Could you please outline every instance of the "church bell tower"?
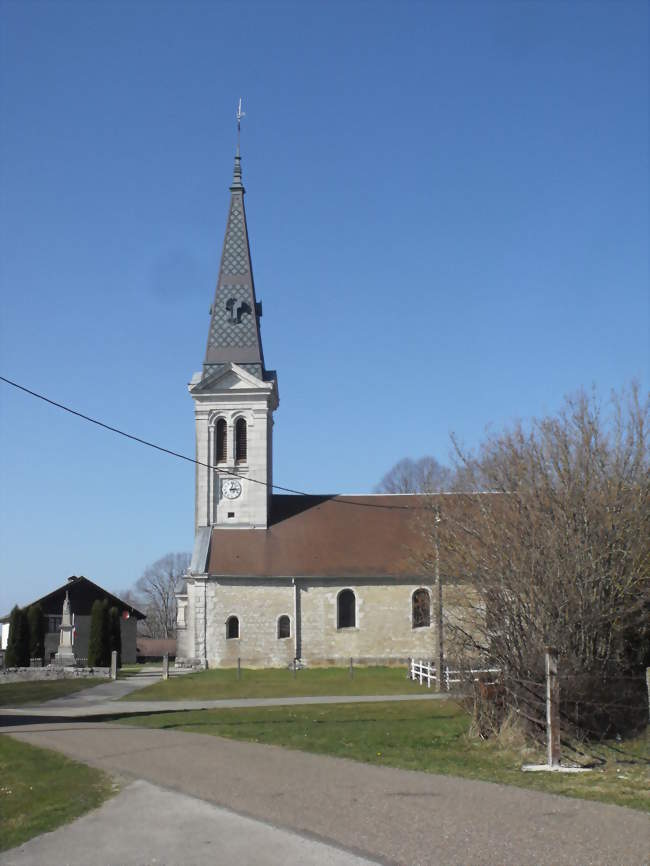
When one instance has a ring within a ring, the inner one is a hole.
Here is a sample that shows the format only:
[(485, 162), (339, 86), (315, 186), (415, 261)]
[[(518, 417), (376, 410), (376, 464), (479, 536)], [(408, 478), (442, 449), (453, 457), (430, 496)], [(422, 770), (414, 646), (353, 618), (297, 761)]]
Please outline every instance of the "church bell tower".
[(202, 371), (194, 374), (189, 386), (195, 409), (197, 466), (196, 471), (195, 525), (198, 536), (213, 529), (264, 529), (268, 526), (272, 479), (272, 437), (273, 413), (279, 401), (276, 373), (265, 368), (260, 332), (261, 305), (255, 294), (244, 201), (240, 153), (238, 144), (230, 193), (230, 204), (216, 289), (211, 309), (207, 345)]

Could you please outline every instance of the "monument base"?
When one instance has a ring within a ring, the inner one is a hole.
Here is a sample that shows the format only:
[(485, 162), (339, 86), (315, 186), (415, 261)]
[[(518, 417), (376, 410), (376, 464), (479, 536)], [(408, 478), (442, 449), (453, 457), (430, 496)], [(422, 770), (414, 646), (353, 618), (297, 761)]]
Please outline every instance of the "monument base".
[(62, 650), (60, 649), (55, 656), (54, 661), (55, 666), (64, 667), (73, 667), (76, 663), (76, 659), (73, 652), (65, 648)]

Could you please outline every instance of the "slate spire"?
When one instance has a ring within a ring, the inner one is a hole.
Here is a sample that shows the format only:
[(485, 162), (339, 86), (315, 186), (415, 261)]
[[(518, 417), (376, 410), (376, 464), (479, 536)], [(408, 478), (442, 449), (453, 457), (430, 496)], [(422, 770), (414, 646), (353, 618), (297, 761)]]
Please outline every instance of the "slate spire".
[(261, 305), (256, 301), (244, 202), (245, 189), (242, 183), (241, 159), (238, 144), (234, 164), (233, 180), (230, 189), (231, 197), (219, 273), (211, 314), (206, 353), (203, 368), (203, 381), (220, 372), (229, 361), (241, 366), (260, 379), (264, 378), (264, 363), (259, 324)]

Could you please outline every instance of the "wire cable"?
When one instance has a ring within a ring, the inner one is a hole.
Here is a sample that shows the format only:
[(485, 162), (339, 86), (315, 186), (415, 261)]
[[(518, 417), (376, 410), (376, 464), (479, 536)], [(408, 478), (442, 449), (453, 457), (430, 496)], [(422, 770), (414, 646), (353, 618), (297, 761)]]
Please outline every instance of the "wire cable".
[[(121, 436), (166, 454), (199, 466), (243, 480), (254, 483), (290, 494), (307, 497), (319, 495), (274, 484), (270, 485), (265, 481), (246, 476), (220, 466), (214, 466), (144, 439), (101, 421), (43, 395), (5, 377), (0, 375), (0, 380), (17, 389), (81, 419)], [(387, 510), (405, 510), (426, 509), (427, 506), (401, 506), (377, 503), (359, 502), (335, 496), (331, 496), (331, 501), (336, 503), (369, 508), (377, 508)]]

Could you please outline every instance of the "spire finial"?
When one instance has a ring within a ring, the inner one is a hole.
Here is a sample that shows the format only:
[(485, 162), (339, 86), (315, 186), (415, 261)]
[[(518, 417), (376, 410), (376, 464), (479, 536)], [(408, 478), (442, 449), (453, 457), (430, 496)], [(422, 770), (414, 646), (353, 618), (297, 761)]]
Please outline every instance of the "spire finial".
[(236, 113), (237, 127), (237, 156), (240, 152), (240, 143), (241, 121), (244, 116), (245, 118), (245, 112), (242, 111), (242, 99), (240, 96)]
[(241, 170), (240, 143), (241, 121), (245, 114), (242, 110), (242, 100), (240, 96), (236, 114), (237, 128), (237, 146), (235, 158), (233, 181), (231, 189), (244, 189), (241, 180), (242, 175)]

